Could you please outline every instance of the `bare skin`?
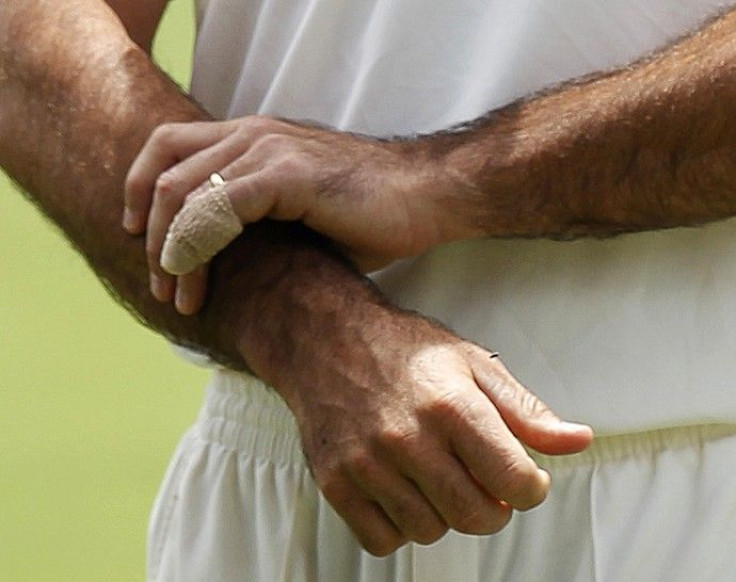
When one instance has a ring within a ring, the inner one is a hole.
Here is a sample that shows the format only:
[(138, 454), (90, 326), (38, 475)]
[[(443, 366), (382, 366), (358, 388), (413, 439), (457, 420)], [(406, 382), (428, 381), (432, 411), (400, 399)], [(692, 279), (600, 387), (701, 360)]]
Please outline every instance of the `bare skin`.
[(157, 296), (165, 302), (173, 297), (174, 279), (162, 271), (158, 261), (168, 227), (190, 193), (206, 192), (209, 173), (219, 171), (228, 182), (226, 187), (236, 213), (245, 224), (267, 217), (279, 220), (298, 220), (333, 239), (364, 271), (454, 240), (484, 237), (551, 237), (608, 236), (624, 232), (697, 225), (734, 216), (736, 207), (736, 125), (733, 114), (736, 97), (736, 12), (730, 12), (678, 43), (630, 67), (575, 82), (508, 106), (452, 131), (403, 139), (381, 140), (255, 116), (211, 124), (167, 126), (153, 135), (132, 168), (127, 190), (127, 229), (138, 234), (148, 228), (149, 269), (169, 286)]
[[(0, 164), (31, 193), (34, 199), (80, 249), (106, 284), (148, 324), (180, 343), (194, 346), (239, 369), (248, 367), (277, 389), (295, 414), (317, 482), (369, 552), (385, 556), (410, 540), (432, 542), (450, 528), (477, 534), (497, 531), (509, 520), (512, 508), (526, 509), (544, 500), (550, 479), (527, 455), (520, 443), (551, 453), (576, 452), (588, 446), (592, 436), (588, 428), (561, 422), (483, 349), (414, 314), (393, 307), (322, 239), (298, 225), (278, 225), (268, 221), (251, 228), (212, 264), (207, 306), (194, 317), (182, 317), (171, 307), (151, 298), (143, 239), (128, 236), (120, 227), (125, 173), (153, 130), (162, 124), (210, 121), (208, 116), (152, 65), (145, 51), (163, 2), (120, 0), (113, 3), (125, 20), (132, 42), (116, 15), (100, 0), (22, 0), (0, 3)], [(201, 281), (184, 279), (179, 286), (180, 304), (185, 306)]]

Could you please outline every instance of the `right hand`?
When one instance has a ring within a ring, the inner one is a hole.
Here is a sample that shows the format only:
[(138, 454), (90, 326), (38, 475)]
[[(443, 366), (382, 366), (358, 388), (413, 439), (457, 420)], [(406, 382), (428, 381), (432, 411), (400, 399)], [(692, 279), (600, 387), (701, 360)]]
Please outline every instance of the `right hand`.
[[(443, 536), (448, 529), (479, 535), (497, 532), (508, 523), (513, 509), (526, 510), (542, 502), (549, 488), (550, 478), (530, 457), (522, 444), (548, 454), (575, 453), (587, 447), (593, 437), (590, 427), (563, 422), (509, 373), (500, 360), (487, 351), (416, 315), (391, 310), (386, 314), (366, 319), (343, 335), (344, 341), (330, 341), (325, 351), (314, 358), (314, 348), (331, 330), (320, 329), (315, 342), (308, 342), (309, 357), (303, 361), (299, 345), (289, 352), (293, 369), (300, 371), (295, 381), (283, 375), (274, 382), (298, 419), (304, 450), (319, 488), (369, 552), (381, 556), (390, 554), (409, 540), (428, 545)], [(305, 338), (317, 332), (306, 325)]]

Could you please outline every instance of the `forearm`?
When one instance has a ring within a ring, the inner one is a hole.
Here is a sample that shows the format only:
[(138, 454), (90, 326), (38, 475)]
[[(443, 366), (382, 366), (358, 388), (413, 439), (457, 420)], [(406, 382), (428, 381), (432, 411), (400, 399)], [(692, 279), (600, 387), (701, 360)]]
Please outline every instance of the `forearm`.
[[(410, 539), (430, 544), (451, 527), (467, 533), (484, 534), (500, 530), (511, 516), (511, 507), (526, 509), (544, 500), (550, 479), (531, 459), (520, 442), (550, 454), (578, 452), (591, 441), (590, 429), (561, 422), (509, 374), (498, 358), (422, 317), (389, 307), (372, 287), (303, 227), (262, 222), (252, 226), (213, 263), (211, 293), (204, 312), (188, 318), (150, 299), (143, 241), (126, 235), (121, 228), (124, 174), (152, 129), (163, 122), (205, 119), (206, 115), (190, 102), (124, 37), (120, 27), (95, 0), (35, 0), (14, 8), (0, 4), (0, 149), (0, 163), (18, 179), (87, 256), (98, 273), (153, 326), (182, 342), (203, 347), (223, 360), (247, 365), (278, 390), (294, 413), (316, 483), (368, 550), (385, 556)], [(83, 8), (95, 11), (99, 28), (90, 31), (92, 20), (80, 17)]]
[(455, 221), (445, 228), (448, 239), (480, 236), (569, 237), (588, 235), (602, 236), (620, 232), (695, 225), (736, 215), (736, 13), (730, 13), (691, 37), (634, 66), (577, 82), (494, 112), (463, 130), (420, 139), (455, 181), (455, 189), (444, 196), (444, 204), (453, 204)]
[[(126, 36), (118, 20), (100, 1), (77, 0), (60, 3), (39, 1), (0, 4), (0, 164), (31, 193), (34, 199), (80, 249), (103, 280), (150, 325), (179, 342), (204, 349), (219, 359), (242, 367), (259, 335), (256, 322), (273, 310), (306, 309), (292, 304), (290, 286), (344, 285), (345, 291), (373, 301), (379, 297), (344, 265), (316, 247), (303, 231), (287, 228), (278, 230), (267, 223), (252, 230), (217, 261), (213, 268), (211, 294), (207, 308), (196, 317), (181, 317), (172, 307), (154, 301), (149, 292), (143, 240), (130, 237), (120, 228), (124, 174), (153, 128), (164, 122), (206, 119), (207, 115), (176, 88)], [(266, 365), (248, 361), (261, 370)]]

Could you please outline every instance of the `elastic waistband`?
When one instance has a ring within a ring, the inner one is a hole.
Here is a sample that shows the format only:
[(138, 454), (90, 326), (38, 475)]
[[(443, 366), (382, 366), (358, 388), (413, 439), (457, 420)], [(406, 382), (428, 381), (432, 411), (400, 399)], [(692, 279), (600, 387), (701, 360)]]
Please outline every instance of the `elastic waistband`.
[[(276, 392), (262, 381), (250, 375), (220, 369), (215, 371), (207, 389), (205, 402), (197, 424), (198, 436), (210, 442), (216, 442), (229, 449), (266, 456), (275, 462), (305, 465), (297, 424), (290, 410)], [(700, 424), (632, 433), (597, 436), (592, 445), (581, 453), (572, 455), (550, 456), (530, 451), (531, 456), (542, 466), (548, 468), (606, 463), (626, 458), (655, 455), (661, 452), (697, 447), (709, 441), (736, 435), (736, 424)]]
[(707, 442), (736, 435), (736, 425), (728, 424), (702, 424), (667, 428), (632, 433), (597, 436), (592, 444), (583, 452), (571, 455), (555, 456), (544, 455), (530, 450), (531, 455), (539, 465), (548, 468), (559, 468), (564, 466), (589, 465), (608, 463), (628, 458), (653, 456), (665, 451), (674, 451), (702, 446)]
[(205, 400), (195, 429), (199, 437), (209, 442), (215, 442), (227, 448), (257, 456), (264, 456), (278, 463), (306, 465), (299, 436), (297, 424), (291, 412), (277, 393), (258, 378), (249, 375), (219, 369), (214, 372), (207, 389)]

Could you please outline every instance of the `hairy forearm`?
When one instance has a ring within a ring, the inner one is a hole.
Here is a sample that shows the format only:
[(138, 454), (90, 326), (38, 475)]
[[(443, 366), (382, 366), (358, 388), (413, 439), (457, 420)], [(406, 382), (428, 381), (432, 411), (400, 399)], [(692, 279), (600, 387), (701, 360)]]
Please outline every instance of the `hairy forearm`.
[(603, 236), (622, 232), (695, 225), (736, 215), (736, 13), (730, 13), (675, 45), (632, 66), (575, 82), (507, 106), (457, 131), (420, 139), (455, 179), (455, 190), (446, 198), (454, 210), (454, 222), (446, 230), (450, 238), (493, 236), (554, 237)]
[[(208, 119), (207, 115), (176, 88), (128, 38), (119, 22), (103, 3), (92, 0), (72, 0), (62, 3), (38, 0), (0, 4), (0, 163), (32, 196), (35, 201), (67, 234), (107, 285), (148, 324), (180, 343), (203, 349), (219, 360), (241, 368), (247, 363), (264, 372), (268, 362), (259, 321), (290, 309), (307, 311), (305, 304), (295, 305), (294, 287), (313, 289), (336, 286), (369, 302), (380, 301), (375, 292), (303, 230), (264, 223), (252, 229), (213, 265), (211, 292), (207, 307), (196, 317), (181, 317), (171, 306), (156, 302), (150, 294), (143, 240), (130, 237), (120, 227), (123, 185), (127, 169), (154, 127), (164, 122)], [(268, 337), (276, 340), (274, 329)]]

